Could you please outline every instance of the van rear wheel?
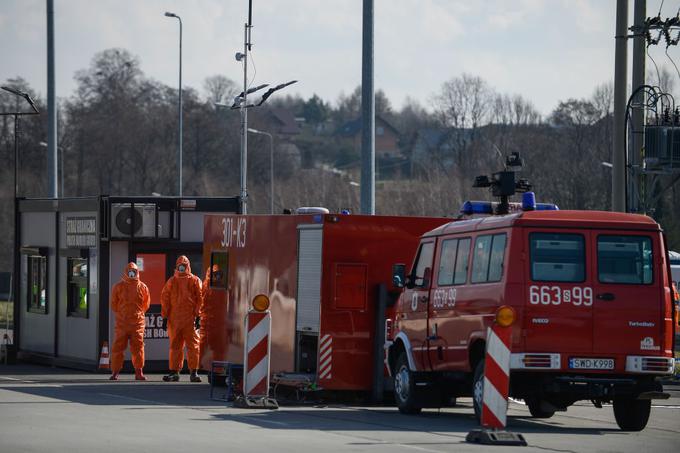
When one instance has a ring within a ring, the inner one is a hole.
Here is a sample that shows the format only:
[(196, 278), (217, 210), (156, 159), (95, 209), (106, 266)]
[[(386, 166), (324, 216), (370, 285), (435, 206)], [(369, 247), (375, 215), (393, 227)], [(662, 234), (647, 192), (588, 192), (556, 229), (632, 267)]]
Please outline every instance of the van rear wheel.
[(394, 395), (399, 411), (403, 414), (416, 414), (420, 413), (422, 408), (416, 404), (415, 385), (413, 374), (409, 367), (406, 353), (402, 351), (398, 357), (393, 375), (394, 389)]
[(616, 421), (620, 429), (624, 431), (640, 431), (644, 429), (648, 422), (651, 410), (651, 400), (640, 400), (630, 397), (618, 397), (613, 400), (613, 408)]

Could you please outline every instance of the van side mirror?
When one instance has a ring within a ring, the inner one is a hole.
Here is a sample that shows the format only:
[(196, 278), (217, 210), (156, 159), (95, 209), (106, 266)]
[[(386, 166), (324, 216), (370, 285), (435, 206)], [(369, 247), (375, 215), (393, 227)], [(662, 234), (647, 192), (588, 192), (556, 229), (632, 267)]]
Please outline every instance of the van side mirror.
[(392, 282), (395, 288), (403, 288), (407, 284), (406, 280), (405, 271), (405, 264), (394, 264), (392, 271)]
[(428, 267), (424, 270), (424, 274), (421, 287), (425, 288), (429, 288), (432, 272), (432, 271), (430, 267)]

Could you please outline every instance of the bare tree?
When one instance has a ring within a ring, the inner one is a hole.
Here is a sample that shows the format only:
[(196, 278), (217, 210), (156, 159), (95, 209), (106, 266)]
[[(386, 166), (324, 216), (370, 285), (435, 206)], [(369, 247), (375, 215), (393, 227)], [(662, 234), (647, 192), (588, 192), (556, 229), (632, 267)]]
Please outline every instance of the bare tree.
[(206, 95), (207, 102), (212, 103), (223, 103), (231, 102), (232, 98), (238, 94), (238, 88), (235, 82), (223, 75), (216, 75), (205, 78), (203, 85)]

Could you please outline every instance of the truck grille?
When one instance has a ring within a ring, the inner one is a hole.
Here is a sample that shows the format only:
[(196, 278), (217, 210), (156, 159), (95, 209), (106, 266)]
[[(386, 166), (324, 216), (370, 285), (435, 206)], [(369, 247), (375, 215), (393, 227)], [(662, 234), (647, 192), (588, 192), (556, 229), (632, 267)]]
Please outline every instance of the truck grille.
[(626, 360), (626, 371), (640, 373), (663, 374), (672, 374), (674, 371), (674, 359), (665, 357), (635, 356), (628, 356)]

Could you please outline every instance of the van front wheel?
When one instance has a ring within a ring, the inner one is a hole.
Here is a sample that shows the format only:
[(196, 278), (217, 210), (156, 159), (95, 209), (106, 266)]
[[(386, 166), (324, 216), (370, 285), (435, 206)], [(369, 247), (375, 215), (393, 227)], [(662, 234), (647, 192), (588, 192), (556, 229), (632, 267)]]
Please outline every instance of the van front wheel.
[(644, 429), (648, 422), (651, 410), (651, 400), (640, 400), (630, 397), (621, 397), (613, 399), (613, 408), (616, 421), (620, 429), (624, 431), (640, 431)]
[(542, 400), (538, 398), (533, 397), (525, 398), (525, 402), (533, 418), (544, 418), (542, 419), (550, 418), (554, 415), (555, 409), (548, 404)]
[(396, 362), (395, 370), (393, 376), (395, 400), (399, 410), (403, 414), (417, 414), (421, 412), (421, 407), (418, 406), (416, 402), (414, 377), (409, 367), (405, 351), (400, 353)]
[(484, 359), (482, 358), (477, 364), (474, 371), (472, 386), (473, 403), (474, 411), (477, 422), (481, 424), (481, 420), (483, 400), (484, 374)]

